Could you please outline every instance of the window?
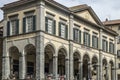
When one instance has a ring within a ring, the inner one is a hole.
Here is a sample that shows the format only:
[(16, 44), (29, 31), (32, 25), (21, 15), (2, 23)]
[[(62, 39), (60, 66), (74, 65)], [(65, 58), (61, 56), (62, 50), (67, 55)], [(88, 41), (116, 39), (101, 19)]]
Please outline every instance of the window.
[(114, 53), (114, 44), (111, 42), (109, 42), (109, 51), (110, 53)]
[(94, 35), (92, 37), (92, 47), (94, 48), (98, 48), (98, 37)]
[(117, 50), (117, 57), (120, 57), (120, 50)]
[(81, 31), (79, 29), (73, 28), (73, 40), (76, 42), (81, 43)]
[(102, 50), (106, 52), (108, 51), (108, 43), (104, 38), (102, 41)]
[(13, 60), (13, 74), (15, 72), (19, 72), (19, 60)]
[(52, 34), (56, 34), (56, 21), (51, 18), (46, 17), (46, 21), (45, 19), (46, 23), (45, 21), (46, 27), (45, 29), (47, 33)]
[(19, 20), (17, 19), (13, 19), (15, 20), (11, 20), (7, 22), (7, 33), (8, 37), (10, 35), (15, 35), (19, 33)]
[(118, 67), (120, 70), (120, 63), (118, 63)]
[(117, 42), (119, 45), (120, 41), (120, 36), (118, 36), (118, 40)]
[(83, 38), (84, 42), (83, 40), (84, 44), (84, 45), (89, 46), (90, 46), (90, 34), (88, 32), (84, 32), (84, 40)]
[(29, 15), (31, 16), (27, 16), (23, 18), (23, 33), (27, 33), (30, 32), (35, 31), (36, 27), (36, 16), (34, 15)]
[(68, 27), (65, 23), (59, 22), (59, 36), (66, 39), (68, 38)]

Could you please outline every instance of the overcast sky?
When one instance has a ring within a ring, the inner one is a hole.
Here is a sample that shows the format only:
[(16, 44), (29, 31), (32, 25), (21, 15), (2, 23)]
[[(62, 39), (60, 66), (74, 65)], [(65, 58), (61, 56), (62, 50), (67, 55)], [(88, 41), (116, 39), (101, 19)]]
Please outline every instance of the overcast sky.
[[(120, 19), (120, 0), (54, 0), (56, 1), (68, 7), (69, 7), (82, 4), (86, 4), (90, 6), (91, 6), (98, 16), (102, 21), (106, 19), (107, 18), (111, 20), (116, 19)], [(18, 0), (0, 0), (0, 7), (1, 7), (5, 4), (16, 1)], [(3, 19), (3, 13), (4, 12), (0, 11), (0, 20)]]

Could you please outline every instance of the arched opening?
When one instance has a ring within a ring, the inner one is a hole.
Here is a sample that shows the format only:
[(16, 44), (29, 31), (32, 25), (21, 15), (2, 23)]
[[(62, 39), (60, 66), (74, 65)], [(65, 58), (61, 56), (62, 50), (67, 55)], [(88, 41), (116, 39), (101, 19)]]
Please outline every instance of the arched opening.
[(109, 64), (109, 73), (110, 71), (109, 76), (109, 80), (113, 80), (114, 79), (114, 75), (113, 77), (114, 73), (113, 70), (114, 72), (114, 65), (113, 61), (110, 61)]
[(54, 48), (50, 45), (47, 45), (45, 48), (45, 71), (44, 69), (46, 78), (48, 77), (52, 77), (53, 71), (53, 55), (55, 52)]
[(35, 78), (36, 70), (36, 49), (34, 45), (30, 44), (28, 44), (25, 48), (26, 57), (25, 55), (26, 61), (26, 72), (27, 74), (26, 75), (27, 79), (31, 79)]
[(109, 80), (108, 77), (107, 69), (108, 71), (107, 60), (105, 59), (104, 58), (102, 62), (103, 68), (102, 67), (103, 75), (103, 80)]
[(90, 72), (89, 68), (88, 68), (90, 64), (88, 63), (90, 63), (90, 59), (88, 55), (86, 55), (88, 54), (84, 55), (83, 60), (83, 80), (89, 80), (90, 78)]
[(80, 71), (79, 72), (80, 68), (79, 69), (80, 65), (80, 61), (79, 63), (80, 59), (80, 56), (78, 52), (75, 52), (73, 55), (73, 60), (74, 60), (73, 64), (74, 62), (73, 66), (74, 72), (74, 76), (75, 80), (78, 80), (79, 79), (79, 75)]
[(18, 80), (19, 76), (19, 56), (20, 58), (19, 54), (20, 56), (18, 48), (14, 46), (9, 49), (10, 57), (10, 70), (11, 68), (10, 72), (11, 70), (11, 75), (14, 75)]
[(92, 79), (97, 80), (97, 76), (98, 72), (97, 73), (98, 66), (97, 62), (98, 64), (98, 60), (96, 56), (95, 55), (92, 59), (92, 70), (91, 68), (92, 72)]
[(65, 48), (64, 50), (63, 48), (59, 50), (58, 53), (58, 72), (59, 76), (65, 76), (65, 63), (66, 53)]

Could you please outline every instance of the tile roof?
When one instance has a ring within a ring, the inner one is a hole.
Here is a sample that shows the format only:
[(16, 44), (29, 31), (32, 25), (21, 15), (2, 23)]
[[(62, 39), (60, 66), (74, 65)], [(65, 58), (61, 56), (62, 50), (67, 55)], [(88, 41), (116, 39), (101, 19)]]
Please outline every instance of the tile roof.
[(113, 25), (120, 24), (120, 19), (116, 20), (112, 20), (104, 21), (103, 24), (106, 25)]

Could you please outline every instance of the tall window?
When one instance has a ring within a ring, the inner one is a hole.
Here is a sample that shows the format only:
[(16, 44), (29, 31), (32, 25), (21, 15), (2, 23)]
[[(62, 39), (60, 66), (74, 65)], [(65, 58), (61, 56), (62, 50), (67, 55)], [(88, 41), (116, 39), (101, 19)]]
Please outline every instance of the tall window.
[(23, 18), (23, 32), (25, 33), (34, 31), (36, 28), (36, 16), (34, 15), (29, 15), (31, 16), (27, 16)]
[(7, 33), (8, 37), (10, 35), (15, 35), (19, 33), (19, 20), (17, 19), (13, 19), (15, 20), (11, 20), (7, 22)]
[(92, 37), (92, 47), (94, 48), (98, 48), (98, 37), (94, 35)]
[(81, 43), (81, 31), (79, 29), (73, 28), (73, 40), (76, 42)]
[(88, 32), (84, 32), (84, 39), (83, 39), (84, 41), (84, 45), (89, 46), (90, 46), (90, 34)]
[(110, 53), (114, 53), (114, 44), (111, 42), (109, 42), (109, 51)]
[(46, 27), (45, 29), (47, 33), (52, 34), (56, 34), (56, 21), (50, 18), (46, 17), (46, 21), (45, 19), (46, 23), (45, 21)]
[(102, 50), (106, 52), (108, 51), (108, 44), (107, 40), (103, 39), (102, 42)]
[(68, 27), (65, 23), (59, 22), (59, 36), (66, 39), (68, 38)]

